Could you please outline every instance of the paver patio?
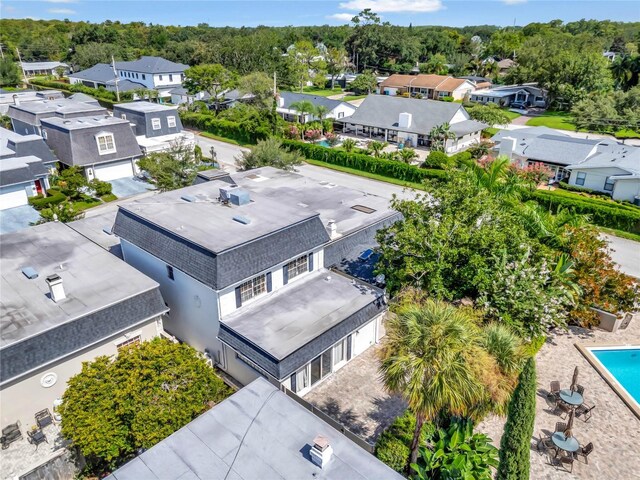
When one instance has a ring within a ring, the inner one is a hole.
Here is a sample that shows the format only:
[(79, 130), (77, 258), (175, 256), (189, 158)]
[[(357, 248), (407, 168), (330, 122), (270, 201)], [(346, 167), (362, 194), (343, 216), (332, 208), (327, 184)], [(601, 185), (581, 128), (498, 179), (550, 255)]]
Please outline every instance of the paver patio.
[[(538, 453), (535, 447), (541, 432), (546, 435), (553, 431), (557, 421), (564, 421), (558, 416), (553, 414), (553, 407), (546, 402), (546, 394), (552, 380), (559, 380), (562, 388), (569, 388), (575, 365), (579, 367), (579, 383), (585, 387), (585, 403), (596, 406), (591, 419), (586, 423), (579, 418), (575, 418), (573, 432), (582, 445), (593, 442), (594, 450), (589, 457), (589, 465), (585, 464), (582, 458), (574, 464), (573, 476), (582, 480), (624, 479), (628, 480), (640, 478), (640, 421), (575, 347), (575, 342), (587, 345), (597, 343), (639, 345), (640, 341), (640, 323), (635, 319), (626, 329), (613, 333), (597, 330), (591, 331), (575, 327), (571, 328), (569, 332), (559, 333), (549, 338), (536, 357), (538, 391), (534, 432), (531, 454), (531, 479), (540, 480), (566, 479), (572, 475), (546, 463), (546, 456)], [(498, 447), (504, 426), (505, 418), (491, 417), (480, 424), (477, 429), (488, 434)]]
[(393, 423), (396, 417), (402, 414), (406, 408), (404, 401), (398, 397), (389, 396), (384, 390), (378, 376), (376, 355), (381, 345), (375, 345), (354, 359), (333, 375), (306, 395), (304, 398), (369, 443), (374, 444), (383, 430)]

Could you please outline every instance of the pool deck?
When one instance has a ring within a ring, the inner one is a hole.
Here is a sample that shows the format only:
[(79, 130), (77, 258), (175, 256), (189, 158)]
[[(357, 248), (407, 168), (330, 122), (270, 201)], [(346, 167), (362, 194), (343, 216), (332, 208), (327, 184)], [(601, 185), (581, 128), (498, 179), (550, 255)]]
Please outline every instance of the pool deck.
[[(640, 420), (581, 353), (575, 344), (584, 347), (622, 345), (637, 345), (640, 341), (640, 322), (635, 319), (623, 330), (613, 333), (597, 330), (589, 330), (573, 327), (568, 332), (559, 332), (549, 338), (536, 357), (538, 390), (534, 431), (531, 441), (531, 479), (540, 480), (568, 479), (572, 476), (584, 480), (623, 479), (627, 480), (640, 479)], [(566, 420), (553, 413), (553, 407), (545, 401), (551, 380), (559, 380), (562, 388), (569, 388), (575, 366), (579, 367), (579, 383), (585, 387), (585, 404), (596, 405), (590, 420), (586, 423), (580, 418), (575, 418), (573, 431), (582, 446), (593, 441), (594, 449), (589, 458), (589, 463), (585, 464), (582, 457), (575, 462), (572, 475), (549, 464), (546, 456), (537, 451), (536, 444), (541, 434), (547, 435), (553, 432), (556, 422)], [(479, 425), (478, 429), (493, 438), (495, 446), (499, 446), (506, 419), (492, 416)]]

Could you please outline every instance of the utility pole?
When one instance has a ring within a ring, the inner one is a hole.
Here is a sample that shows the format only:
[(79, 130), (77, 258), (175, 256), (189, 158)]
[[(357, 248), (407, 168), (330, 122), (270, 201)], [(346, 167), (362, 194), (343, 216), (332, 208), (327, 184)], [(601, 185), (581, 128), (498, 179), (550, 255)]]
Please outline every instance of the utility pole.
[(0, 43), (0, 54), (3, 61), (5, 59), (3, 49), (4, 44)]
[(113, 54), (112, 56), (112, 68), (114, 73), (116, 92), (116, 97), (118, 102), (120, 102), (120, 98), (119, 91), (118, 82), (119, 80), (115, 66), (115, 62)]
[(277, 93), (277, 86), (276, 75), (276, 71), (274, 71), (273, 76), (273, 94), (274, 98), (276, 97)]
[(19, 50), (16, 46), (16, 50), (18, 57), (18, 58), (23, 75), (23, 77), (25, 85), (28, 85), (28, 80), (24, 68)]

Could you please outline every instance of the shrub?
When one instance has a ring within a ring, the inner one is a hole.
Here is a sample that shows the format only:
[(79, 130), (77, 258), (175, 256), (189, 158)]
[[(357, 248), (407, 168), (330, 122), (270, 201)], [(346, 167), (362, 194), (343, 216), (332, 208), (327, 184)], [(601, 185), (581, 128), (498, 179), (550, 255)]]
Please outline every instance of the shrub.
[(633, 233), (640, 233), (640, 208), (635, 206), (582, 196), (560, 190), (551, 191), (545, 190), (537, 190), (528, 194), (529, 199), (534, 200), (555, 214), (560, 208), (566, 208), (580, 214), (589, 215), (592, 223), (601, 226), (625, 231)]
[(453, 166), (454, 160), (445, 153), (440, 151), (431, 151), (425, 161), (423, 165), (426, 167), (435, 168), (443, 168)]
[(450, 96), (443, 96), (445, 97), (441, 97), (440, 100), (446, 102), (453, 102), (454, 100), (454, 98)]
[[(407, 464), (410, 453), (410, 446), (415, 428), (416, 424), (415, 416), (408, 409), (404, 414), (396, 419), (393, 424), (382, 433), (376, 444), (375, 451), (375, 456), (381, 461), (386, 464), (391, 468), (399, 472), (403, 472)], [(422, 432), (421, 444), (424, 444), (433, 434), (435, 429), (432, 423), (425, 423)]]
[(95, 179), (89, 182), (89, 187), (94, 191), (97, 196), (101, 197), (105, 195), (108, 195), (112, 193), (112, 187), (111, 183), (97, 179)]
[(468, 151), (463, 151), (465, 152), (460, 152), (456, 154), (452, 157), (456, 165), (459, 165), (464, 164), (469, 162), (473, 157), (472, 153)]
[(48, 196), (39, 195), (34, 197), (29, 198), (29, 204), (37, 210), (41, 210), (61, 203), (66, 200), (66, 196), (57, 189), (49, 189), (47, 192)]
[(530, 460), (530, 444), (533, 433), (536, 402), (536, 372), (534, 359), (530, 357), (519, 377), (519, 382), (514, 392), (509, 405), (508, 415), (501, 442), (499, 454), (499, 463), (496, 480), (520, 480), (529, 478)]
[(216, 118), (214, 115), (191, 112), (181, 112), (180, 116), (184, 126), (196, 128), (213, 134), (219, 136), (232, 139), (244, 143), (255, 143), (259, 140), (266, 139), (270, 134), (267, 128), (248, 126), (237, 122)]
[(587, 188), (569, 184), (565, 182), (559, 182), (559, 187), (564, 190), (581, 193), (585, 193), (591, 195), (597, 196), (609, 199), (611, 199), (611, 194), (594, 190)]
[(335, 149), (328, 149), (321, 146), (295, 141), (285, 140), (282, 145), (292, 150), (297, 150), (307, 158), (320, 161), (331, 164), (347, 167), (396, 179), (409, 182), (419, 183), (428, 178), (445, 179), (446, 172), (439, 170), (434, 170), (424, 169), (411, 165), (400, 162), (379, 158), (374, 158), (368, 155), (357, 153), (350, 153)]

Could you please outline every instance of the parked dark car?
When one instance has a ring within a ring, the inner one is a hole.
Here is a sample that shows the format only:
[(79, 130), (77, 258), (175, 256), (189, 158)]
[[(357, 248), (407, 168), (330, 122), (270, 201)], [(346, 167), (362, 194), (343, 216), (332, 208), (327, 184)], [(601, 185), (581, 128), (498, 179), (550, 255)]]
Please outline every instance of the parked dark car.
[(510, 104), (510, 108), (517, 109), (525, 110), (527, 109), (527, 105), (523, 102), (515, 101), (517, 102), (513, 102)]

